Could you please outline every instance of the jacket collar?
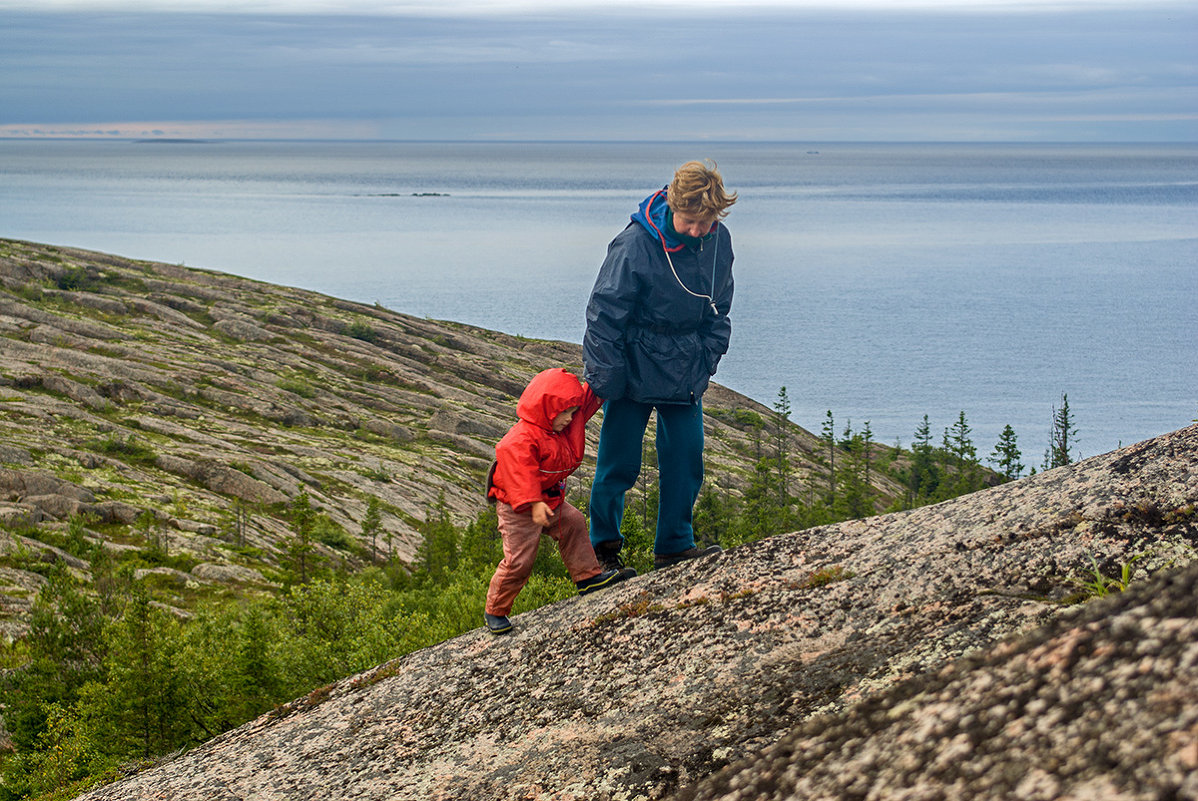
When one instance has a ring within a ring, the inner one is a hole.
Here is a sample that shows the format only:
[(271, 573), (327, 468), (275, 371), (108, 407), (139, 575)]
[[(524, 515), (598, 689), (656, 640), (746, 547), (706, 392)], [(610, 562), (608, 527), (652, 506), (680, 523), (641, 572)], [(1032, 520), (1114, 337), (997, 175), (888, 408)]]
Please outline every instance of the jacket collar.
[[(672, 227), (672, 213), (667, 202), (667, 187), (662, 188), (642, 201), (637, 211), (630, 218), (639, 224), (668, 251), (675, 252), (688, 245), (694, 246), (711, 236), (711, 231), (700, 240), (678, 234)], [(713, 223), (712, 233), (717, 225)]]

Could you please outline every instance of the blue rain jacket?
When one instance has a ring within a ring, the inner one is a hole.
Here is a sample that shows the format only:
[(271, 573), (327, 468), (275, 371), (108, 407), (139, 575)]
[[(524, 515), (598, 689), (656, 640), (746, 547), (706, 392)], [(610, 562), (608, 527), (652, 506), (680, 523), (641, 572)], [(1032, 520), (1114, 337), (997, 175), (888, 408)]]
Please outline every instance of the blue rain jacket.
[(677, 237), (669, 224), (665, 188), (644, 200), (626, 228), (611, 242), (593, 288), (587, 308), (584, 342), (584, 377), (596, 395), (605, 400), (626, 398), (643, 403), (695, 403), (700, 399), (729, 344), (732, 326), (728, 316), (733, 296), (733, 254), (729, 230), (719, 221), (700, 241), (688, 243)]

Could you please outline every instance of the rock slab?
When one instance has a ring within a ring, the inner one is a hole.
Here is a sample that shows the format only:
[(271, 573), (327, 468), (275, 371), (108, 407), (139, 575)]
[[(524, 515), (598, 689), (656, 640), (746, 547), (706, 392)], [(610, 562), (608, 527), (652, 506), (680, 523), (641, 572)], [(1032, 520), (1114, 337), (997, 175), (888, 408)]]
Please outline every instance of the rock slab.
[[(1193, 798), (1198, 726), (1195, 697), (1195, 552), (1198, 535), (1198, 425), (1129, 448), (931, 507), (780, 536), (632, 580), (616, 588), (518, 616), (514, 634), (496, 638), (480, 629), (312, 693), (153, 769), (82, 796), (90, 801), (270, 799), (579, 799), (617, 801), (672, 798)], [(1125, 564), (1135, 570), (1127, 595), (1091, 605), (1070, 604), (1099, 575), (1118, 578)]]

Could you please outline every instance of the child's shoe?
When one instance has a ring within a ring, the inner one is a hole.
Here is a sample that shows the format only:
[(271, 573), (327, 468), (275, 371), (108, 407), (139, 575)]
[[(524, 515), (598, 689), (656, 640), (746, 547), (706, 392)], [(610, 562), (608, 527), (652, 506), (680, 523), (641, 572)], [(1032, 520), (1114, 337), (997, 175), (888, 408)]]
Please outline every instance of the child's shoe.
[(513, 627), (507, 616), (497, 616), (486, 613), (484, 613), (487, 627), (491, 634), (498, 635), (509, 633)]
[(655, 554), (654, 559), (654, 570), (659, 569), (677, 564), (681, 562), (706, 556), (723, 552), (719, 545), (712, 545), (708, 547), (701, 549), (697, 547), (693, 547), (677, 553), (669, 554)]
[(605, 570), (593, 577), (576, 582), (579, 595), (584, 595), (603, 588), (636, 575), (635, 569), (627, 568), (623, 570)]

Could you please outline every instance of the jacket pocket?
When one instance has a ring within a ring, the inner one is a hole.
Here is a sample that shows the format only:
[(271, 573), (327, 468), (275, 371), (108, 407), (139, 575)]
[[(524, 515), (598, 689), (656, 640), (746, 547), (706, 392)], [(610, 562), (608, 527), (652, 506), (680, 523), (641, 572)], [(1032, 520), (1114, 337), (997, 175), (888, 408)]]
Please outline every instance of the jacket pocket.
[(703, 394), (709, 381), (708, 360), (697, 333), (665, 334), (636, 328), (627, 343), (626, 352), (628, 379), (627, 396), (639, 402), (664, 402), (677, 403), (690, 402)]

